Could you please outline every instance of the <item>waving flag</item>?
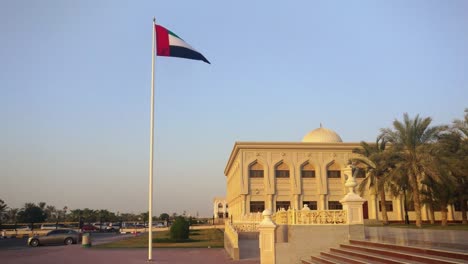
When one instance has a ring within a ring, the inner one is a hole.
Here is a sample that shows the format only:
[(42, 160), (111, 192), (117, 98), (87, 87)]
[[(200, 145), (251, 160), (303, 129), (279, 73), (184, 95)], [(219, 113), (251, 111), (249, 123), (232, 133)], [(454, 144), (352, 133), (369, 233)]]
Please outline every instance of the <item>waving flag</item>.
[(155, 25), (156, 34), (157, 40), (157, 55), (160, 56), (176, 57), (196, 60), (200, 60), (210, 64), (210, 62), (200, 53), (193, 48), (182, 39), (174, 33), (159, 25)]

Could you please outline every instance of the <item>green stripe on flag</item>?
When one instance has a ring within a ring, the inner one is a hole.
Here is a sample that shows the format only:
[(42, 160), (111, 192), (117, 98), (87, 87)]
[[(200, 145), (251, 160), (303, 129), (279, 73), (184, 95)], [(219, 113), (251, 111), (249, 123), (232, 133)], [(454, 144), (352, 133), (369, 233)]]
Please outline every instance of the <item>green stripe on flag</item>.
[(183, 38), (181, 38), (171, 31), (169, 30), (167, 30), (169, 34), (177, 38), (181, 39)]

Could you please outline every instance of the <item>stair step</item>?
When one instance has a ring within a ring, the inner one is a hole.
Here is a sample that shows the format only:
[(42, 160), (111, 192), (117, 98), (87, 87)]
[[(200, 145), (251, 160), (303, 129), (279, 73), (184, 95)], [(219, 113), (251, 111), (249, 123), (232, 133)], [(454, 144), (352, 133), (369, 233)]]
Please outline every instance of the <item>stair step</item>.
[(391, 249), (398, 250), (407, 252), (423, 254), (436, 256), (460, 260), (468, 260), (468, 254), (460, 252), (455, 252), (440, 250), (431, 249), (414, 247), (383, 243), (378, 242), (374, 242), (355, 240), (350, 240), (350, 243), (353, 244), (368, 246)]
[(348, 250), (341, 248), (335, 249), (337, 248), (331, 248), (330, 251), (334, 254), (348, 255), (353, 257), (362, 259), (366, 261), (367, 261), (368, 264), (370, 260), (372, 263), (391, 264), (410, 264), (421, 263), (419, 262), (411, 261), (404, 259), (394, 257), (390, 257), (382, 255), (383, 254), (377, 254), (366, 252), (359, 251), (355, 250)]
[(311, 258), (311, 262), (308, 263), (321, 264), (340, 264), (340, 263), (328, 258), (329, 257), (321, 256), (312, 256)]
[(321, 256), (325, 256), (331, 259), (335, 259), (342, 263), (357, 264), (365, 264), (369, 263), (369, 260), (349, 255), (350, 254), (340, 254), (336, 252), (332, 251), (330, 253), (326, 252), (320, 252)]
[(452, 259), (448, 259), (443, 257), (439, 257), (409, 252), (402, 252), (400, 248), (400, 251), (391, 249), (375, 247), (371, 245), (364, 246), (358, 245), (347, 245), (343, 244), (339, 247), (346, 249), (354, 251), (358, 251), (362, 252), (378, 254), (384, 256), (388, 256), (403, 259), (409, 261), (418, 261), (424, 263), (444, 264), (448, 264), (467, 263), (465, 262), (460, 262), (460, 260)]

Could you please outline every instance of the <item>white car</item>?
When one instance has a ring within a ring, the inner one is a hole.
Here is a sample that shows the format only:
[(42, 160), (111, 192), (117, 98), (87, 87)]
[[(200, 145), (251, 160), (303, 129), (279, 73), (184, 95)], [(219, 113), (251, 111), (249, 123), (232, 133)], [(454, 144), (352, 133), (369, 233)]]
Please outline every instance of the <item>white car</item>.
[(108, 231), (115, 231), (115, 232), (119, 231), (121, 227), (120, 224), (121, 223), (110, 223), (105, 229)]
[(42, 224), (40, 228), (40, 229), (45, 230), (51, 230), (60, 229), (64, 228), (64, 225), (62, 224)]

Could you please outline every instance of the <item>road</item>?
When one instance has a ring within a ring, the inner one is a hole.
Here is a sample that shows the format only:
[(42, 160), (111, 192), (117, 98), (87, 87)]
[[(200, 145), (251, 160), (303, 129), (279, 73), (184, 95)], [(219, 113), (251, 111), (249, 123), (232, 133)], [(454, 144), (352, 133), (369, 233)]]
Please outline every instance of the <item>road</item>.
[[(8, 238), (6, 239), (0, 239), (0, 250), (4, 250), (6, 249), (11, 250), (28, 248), (27, 242), (28, 238)], [(120, 239), (131, 236), (132, 235), (123, 235), (115, 233), (92, 233), (91, 235), (93, 244), (98, 244)]]

